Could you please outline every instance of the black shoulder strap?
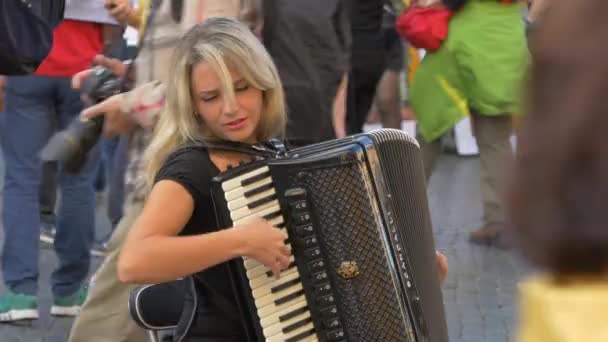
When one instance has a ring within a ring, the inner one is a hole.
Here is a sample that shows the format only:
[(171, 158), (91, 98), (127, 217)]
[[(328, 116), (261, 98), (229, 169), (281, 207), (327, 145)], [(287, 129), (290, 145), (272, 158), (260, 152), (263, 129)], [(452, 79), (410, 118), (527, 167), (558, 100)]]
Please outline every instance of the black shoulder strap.
[(263, 158), (275, 158), (287, 155), (288, 150), (285, 144), (281, 140), (273, 139), (266, 142), (254, 144), (254, 145), (244, 143), (221, 140), (217, 141), (196, 141), (184, 146), (184, 148), (193, 147), (198, 147), (206, 149), (214, 149), (242, 153)]

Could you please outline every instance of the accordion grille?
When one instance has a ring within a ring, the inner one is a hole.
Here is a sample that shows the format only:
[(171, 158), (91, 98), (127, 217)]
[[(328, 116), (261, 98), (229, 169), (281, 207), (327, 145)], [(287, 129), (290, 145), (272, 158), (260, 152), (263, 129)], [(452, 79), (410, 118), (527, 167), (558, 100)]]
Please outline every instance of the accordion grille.
[(404, 319), (396, 299), (397, 295), (390, 273), (377, 222), (372, 210), (373, 192), (364, 178), (364, 165), (354, 162), (310, 171), (310, 175), (305, 181), (319, 227), (321, 246), (331, 269), (337, 270), (344, 261), (356, 261), (359, 269), (359, 275), (352, 279), (344, 279), (338, 276), (336, 272), (331, 272), (337, 303), (349, 341), (415, 341), (408, 317)]

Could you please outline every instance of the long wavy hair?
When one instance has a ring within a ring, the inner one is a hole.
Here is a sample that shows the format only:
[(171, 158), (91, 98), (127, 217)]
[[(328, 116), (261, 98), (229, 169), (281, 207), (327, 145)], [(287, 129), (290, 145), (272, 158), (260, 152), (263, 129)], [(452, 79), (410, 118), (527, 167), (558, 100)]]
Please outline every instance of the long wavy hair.
[(263, 46), (247, 27), (234, 19), (224, 18), (211, 18), (191, 29), (182, 39), (174, 52), (170, 69), (170, 73), (165, 104), (154, 132), (153, 138), (144, 156), (148, 162), (146, 170), (146, 181), (149, 188), (153, 185), (156, 174), (170, 153), (183, 145), (195, 142), (216, 140), (197, 113), (194, 104), (194, 97), (191, 91), (191, 80), (193, 68), (199, 63), (204, 62), (209, 63), (220, 79), (226, 101), (236, 101), (230, 71), (238, 72), (251, 86), (262, 90), (263, 102), (262, 115), (256, 131), (256, 136), (259, 142), (283, 135), (286, 119), (284, 95), (278, 73), (272, 59)]

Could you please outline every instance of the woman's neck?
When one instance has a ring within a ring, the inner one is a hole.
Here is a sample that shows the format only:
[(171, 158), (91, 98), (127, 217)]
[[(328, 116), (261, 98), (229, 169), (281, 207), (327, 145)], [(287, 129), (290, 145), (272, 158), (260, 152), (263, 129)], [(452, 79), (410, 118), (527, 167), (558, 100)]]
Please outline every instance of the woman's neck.
[(212, 162), (213, 162), (220, 172), (226, 171), (229, 167), (234, 167), (238, 166), (242, 162), (247, 162), (252, 160), (253, 158), (252, 156), (247, 154), (236, 152), (230, 152), (210, 149), (209, 151), (209, 155)]

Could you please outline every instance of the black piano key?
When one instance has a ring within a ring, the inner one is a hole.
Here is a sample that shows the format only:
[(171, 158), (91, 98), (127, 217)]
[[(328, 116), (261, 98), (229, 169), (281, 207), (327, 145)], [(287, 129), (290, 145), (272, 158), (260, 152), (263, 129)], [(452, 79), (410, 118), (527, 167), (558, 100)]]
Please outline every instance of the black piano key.
[[(287, 266), (289, 267), (285, 270), (288, 270), (295, 266), (295, 261), (293, 261)], [(266, 273), (267, 277), (273, 277), (274, 275), (272, 271), (267, 271)]]
[(281, 216), (281, 212), (279, 211), (275, 212), (273, 212), (263, 216), (262, 218), (265, 220), (269, 221), (280, 216)]
[(274, 304), (277, 305), (281, 305), (295, 299), (299, 297), (305, 293), (304, 290), (300, 290), (293, 293), (278, 299), (274, 301)]
[(247, 204), (247, 206), (249, 209), (253, 209), (260, 206), (270, 202), (278, 198), (276, 194), (272, 194), (272, 195), (267, 196)]
[(300, 283), (301, 281), (300, 277), (298, 277), (294, 279), (286, 282), (275, 287), (271, 288), (271, 293), (275, 293), (283, 290)]
[(279, 317), (279, 321), (282, 322), (286, 321), (290, 319), (306, 312), (310, 310), (309, 309), (308, 306), (303, 306), (305, 307), (300, 308), (286, 314)]
[(287, 333), (291, 332), (312, 322), (312, 319), (313, 318), (309, 317), (302, 320), (291, 324), (283, 328), (282, 331), (283, 333)]
[(249, 190), (244, 193), (244, 197), (247, 198), (251, 197), (260, 193), (264, 192), (268, 190), (273, 189), (274, 186), (272, 182), (267, 184), (266, 184), (254, 189)]
[(245, 179), (241, 181), (241, 184), (243, 187), (254, 183), (264, 179), (270, 177), (270, 171), (268, 171), (263, 173), (262, 173), (249, 178)]
[(314, 328), (309, 330), (294, 336), (285, 340), (285, 342), (296, 342), (306, 338), (307, 337), (314, 335), (315, 331)]

